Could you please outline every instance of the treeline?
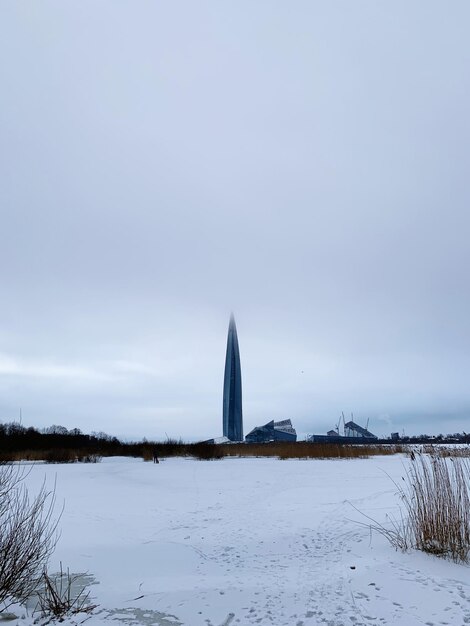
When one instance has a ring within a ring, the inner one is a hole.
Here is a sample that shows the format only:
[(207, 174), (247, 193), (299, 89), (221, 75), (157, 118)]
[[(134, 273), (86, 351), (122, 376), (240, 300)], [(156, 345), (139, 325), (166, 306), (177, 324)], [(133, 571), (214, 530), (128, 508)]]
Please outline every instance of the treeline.
[(77, 462), (99, 462), (102, 457), (119, 456), (140, 457), (146, 460), (151, 460), (155, 457), (188, 456), (195, 456), (202, 459), (221, 458), (220, 450), (214, 444), (198, 443), (188, 444), (178, 441), (169, 439), (164, 442), (152, 442), (145, 440), (138, 442), (122, 442), (117, 437), (109, 435), (103, 432), (82, 433), (80, 429), (74, 428), (69, 430), (63, 426), (56, 425), (40, 430), (33, 427), (26, 427), (16, 422), (0, 424), (0, 463), (23, 460), (32, 461), (44, 461), (52, 463)]
[(385, 443), (391, 441), (406, 444), (427, 444), (431, 445), (438, 444), (470, 444), (470, 434), (464, 433), (449, 434), (447, 435), (440, 434), (436, 436), (423, 434), (415, 436), (401, 436), (391, 440), (389, 439), (378, 439), (377, 443)]
[(99, 457), (121, 454), (120, 450), (122, 443), (116, 438), (103, 433), (84, 434), (77, 428), (69, 430), (62, 426), (55, 425), (39, 431), (33, 427), (26, 427), (16, 422), (0, 424), (0, 461), (21, 460), (46, 460), (52, 462), (56, 460), (60, 462), (77, 460), (97, 461)]

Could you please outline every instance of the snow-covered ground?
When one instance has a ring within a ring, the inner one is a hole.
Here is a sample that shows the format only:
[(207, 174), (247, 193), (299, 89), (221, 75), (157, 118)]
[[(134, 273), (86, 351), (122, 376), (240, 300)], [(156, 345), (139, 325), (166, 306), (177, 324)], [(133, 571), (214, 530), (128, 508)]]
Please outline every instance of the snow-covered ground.
[[(87, 572), (94, 580), (90, 591), (99, 607), (86, 624), (144, 624), (200, 626), (218, 626), (264, 624), (293, 626), (382, 624), (407, 626), (448, 624), (455, 626), (470, 624), (470, 568), (416, 552), (405, 554), (395, 551), (381, 535), (372, 533), (361, 523), (368, 522), (356, 509), (384, 523), (387, 513), (397, 513), (399, 502), (392, 480), (400, 481), (407, 463), (405, 457), (395, 456), (356, 460), (290, 460), (238, 458), (207, 462), (188, 459), (167, 459), (156, 465), (138, 460), (107, 458), (100, 464), (36, 465), (26, 481), (33, 492), (45, 478), (50, 487), (56, 479), (57, 504), (66, 503), (60, 523), (61, 535), (50, 569), (57, 570), (60, 562), (72, 572)], [(34, 618), (23, 613), (13, 624), (30, 624)], [(84, 615), (75, 617), (75, 623), (85, 619)]]

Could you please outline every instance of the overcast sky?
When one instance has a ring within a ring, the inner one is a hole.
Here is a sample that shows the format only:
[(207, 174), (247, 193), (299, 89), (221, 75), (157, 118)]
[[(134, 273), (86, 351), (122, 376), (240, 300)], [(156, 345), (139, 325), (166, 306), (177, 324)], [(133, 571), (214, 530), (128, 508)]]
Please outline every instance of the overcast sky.
[(24, 425), (41, 427), (57, 424), (129, 438), (204, 438), (222, 435), (222, 391), (227, 329), (231, 310), (236, 318), (242, 363), (244, 431), (273, 419), (291, 418), (300, 436), (333, 428), (342, 411), (377, 434), (470, 431), (470, 287), (470, 183), (470, 3), (463, 1), (239, 1), (71, 0), (2, 1), (0, 10), (0, 421), (17, 420), (21, 406)]

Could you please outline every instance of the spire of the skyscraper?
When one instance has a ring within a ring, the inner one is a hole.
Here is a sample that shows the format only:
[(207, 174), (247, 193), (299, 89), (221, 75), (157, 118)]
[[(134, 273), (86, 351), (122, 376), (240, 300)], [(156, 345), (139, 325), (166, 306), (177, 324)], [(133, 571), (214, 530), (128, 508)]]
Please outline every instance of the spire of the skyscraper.
[(228, 331), (224, 381), (223, 400), (223, 435), (233, 441), (243, 441), (242, 407), (242, 395), (241, 370), (237, 331), (234, 315), (231, 313)]

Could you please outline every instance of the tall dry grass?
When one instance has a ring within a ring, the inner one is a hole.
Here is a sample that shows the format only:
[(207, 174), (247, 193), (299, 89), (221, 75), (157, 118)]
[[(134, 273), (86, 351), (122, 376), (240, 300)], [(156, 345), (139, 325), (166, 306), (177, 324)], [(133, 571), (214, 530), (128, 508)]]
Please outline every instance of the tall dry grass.
[(457, 457), (470, 458), (470, 445), (424, 445), (422, 448), (422, 452), (433, 456), (443, 457)]
[(450, 557), (453, 561), (467, 561), (470, 550), (470, 465), (464, 457), (447, 457), (436, 455), (419, 455), (413, 456), (409, 472), (407, 489), (401, 493), (409, 517), (410, 531), (416, 548), (429, 553)]
[(192, 457), (204, 460), (220, 459), (224, 457), (275, 457), (283, 460), (292, 459), (343, 459), (366, 458), (379, 455), (389, 455), (407, 452), (408, 446), (398, 444), (355, 444), (308, 442), (285, 442), (216, 444), (204, 442), (190, 443), (170, 439), (164, 442), (145, 442), (129, 444), (119, 444), (117, 449), (61, 447), (52, 447), (48, 449), (28, 449), (12, 451), (0, 450), (0, 463), (27, 461), (43, 461), (51, 463), (97, 462), (103, 457), (113, 455), (140, 457), (147, 461), (152, 461), (155, 454), (158, 458), (179, 457)]
[(405, 448), (399, 445), (363, 444), (356, 445), (352, 444), (301, 442), (268, 442), (270, 443), (248, 444), (244, 443), (234, 444), (222, 444), (216, 447), (221, 449), (224, 456), (230, 457), (234, 456), (251, 457), (277, 457), (282, 460), (293, 459), (343, 459), (366, 458), (379, 455), (390, 455), (404, 452)]
[(403, 485), (396, 484), (403, 505), (399, 520), (391, 519), (388, 526), (372, 521), (371, 528), (383, 534), (396, 548), (403, 550), (413, 548), (432, 554), (448, 558), (456, 562), (468, 562), (470, 555), (470, 462), (468, 458), (461, 456), (448, 457), (439, 453), (429, 454), (418, 452), (411, 452), (410, 465), (403, 479)]

